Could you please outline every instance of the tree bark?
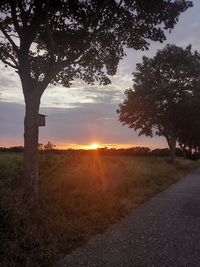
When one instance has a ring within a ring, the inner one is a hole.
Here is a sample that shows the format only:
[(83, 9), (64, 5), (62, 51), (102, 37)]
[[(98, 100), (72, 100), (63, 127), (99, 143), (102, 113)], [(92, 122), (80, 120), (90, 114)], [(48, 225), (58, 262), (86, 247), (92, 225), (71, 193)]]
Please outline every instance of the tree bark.
[(29, 204), (30, 203), (36, 203), (39, 197), (39, 188), (38, 165), (38, 152), (37, 154), (38, 146), (38, 138), (39, 130), (37, 120), (37, 115), (39, 111), (40, 100), (35, 100), (34, 98), (30, 98), (27, 100), (26, 98), (26, 108), (24, 124), (24, 159), (25, 181), (24, 183), (25, 187), (25, 197)]
[(170, 151), (170, 163), (175, 163), (176, 157), (175, 153), (176, 147), (176, 138), (170, 137), (172, 138), (166, 138), (167, 140)]

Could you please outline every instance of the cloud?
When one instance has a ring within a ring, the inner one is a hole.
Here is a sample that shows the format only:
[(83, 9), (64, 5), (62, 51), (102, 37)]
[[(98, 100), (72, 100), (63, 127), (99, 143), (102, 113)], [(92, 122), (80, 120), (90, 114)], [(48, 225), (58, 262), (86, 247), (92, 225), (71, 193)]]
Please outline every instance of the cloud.
[[(41, 108), (41, 113), (48, 115), (47, 120), (46, 127), (40, 127), (40, 143), (47, 143), (48, 140), (53, 142), (58, 146), (72, 144), (89, 144), (95, 142), (106, 144), (125, 144), (140, 145), (160, 147), (161, 146), (166, 146), (165, 140), (155, 137), (154, 139), (143, 137), (138, 137), (137, 133), (127, 127), (124, 127), (119, 123), (116, 111), (117, 105), (115, 104), (101, 103), (97, 104), (91, 103), (77, 103), (76, 108)], [(0, 119), (1, 123), (0, 134), (0, 146), (9, 145), (23, 145), (23, 127), (24, 105), (13, 103), (0, 102)]]
[(24, 109), (24, 105), (13, 103), (0, 102), (0, 124), (1, 122), (0, 131), (0, 146), (4, 146), (12, 144), (12, 145), (23, 144), (23, 125)]

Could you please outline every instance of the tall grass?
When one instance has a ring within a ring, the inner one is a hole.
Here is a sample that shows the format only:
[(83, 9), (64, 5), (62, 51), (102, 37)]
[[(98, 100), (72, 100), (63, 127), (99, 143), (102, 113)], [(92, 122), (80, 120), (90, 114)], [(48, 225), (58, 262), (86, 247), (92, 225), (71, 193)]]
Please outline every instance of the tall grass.
[(40, 155), (40, 196), (39, 205), (36, 209), (29, 211), (23, 209), (21, 186), (23, 176), (22, 165), (22, 159), (20, 155), (4, 153), (0, 155), (0, 241), (1, 239), (0, 252), (1, 258), (0, 266), (10, 267), (17, 266), (51, 266), (65, 254), (77, 247), (84, 244), (92, 235), (102, 232), (111, 224), (117, 221), (128, 213), (131, 209), (136, 207), (158, 192), (163, 190), (199, 165), (200, 163), (180, 160), (174, 165), (168, 164), (164, 158), (144, 157), (100, 156), (96, 152), (92, 155), (54, 154), (44, 154)]

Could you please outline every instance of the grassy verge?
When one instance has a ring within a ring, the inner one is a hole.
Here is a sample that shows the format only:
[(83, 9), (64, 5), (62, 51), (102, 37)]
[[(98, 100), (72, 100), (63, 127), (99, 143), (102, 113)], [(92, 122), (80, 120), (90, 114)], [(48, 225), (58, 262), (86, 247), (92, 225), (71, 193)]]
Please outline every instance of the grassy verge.
[(4, 153), (0, 155), (0, 238), (1, 242), (0, 251), (1, 258), (0, 265), (8, 267), (12, 266), (51, 266), (61, 257), (75, 248), (81, 245), (93, 235), (102, 232), (111, 224), (117, 221), (128, 213), (131, 209), (136, 207), (157, 193), (163, 190), (200, 165), (199, 162), (195, 162), (179, 160), (175, 165), (168, 164), (164, 158), (144, 157), (99, 156), (98, 153), (91, 155), (76, 155), (71, 154), (65, 155), (48, 154), (40, 156), (40, 203), (39, 207), (29, 213), (23, 210), (23, 206), (21, 202), (21, 190), (20, 184), (23, 176), (22, 165), (22, 159), (20, 155)]

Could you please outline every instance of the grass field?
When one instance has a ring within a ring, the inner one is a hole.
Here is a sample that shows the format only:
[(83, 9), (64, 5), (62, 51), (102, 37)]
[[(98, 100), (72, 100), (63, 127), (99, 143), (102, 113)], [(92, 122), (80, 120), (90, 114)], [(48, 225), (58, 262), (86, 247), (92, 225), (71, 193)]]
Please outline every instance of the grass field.
[(0, 266), (4, 267), (25, 266), (53, 266), (57, 260), (75, 248), (84, 244), (92, 235), (103, 232), (109, 225), (119, 220), (127, 214), (132, 209), (136, 207), (157, 193), (163, 190), (200, 165), (199, 162), (186, 161), (179, 159), (175, 165), (168, 164), (165, 158), (152, 157), (110, 156), (101, 156), (94, 152), (93, 154), (83, 155), (73, 154), (44, 154), (40, 155), (40, 200), (38, 208), (29, 212), (25, 211), (21, 202), (21, 198), (22, 194), (20, 185), (23, 177), (22, 162), (22, 158), (20, 154), (14, 154), (4, 153), (0, 154), (0, 253), (1, 257), (0, 262)]

